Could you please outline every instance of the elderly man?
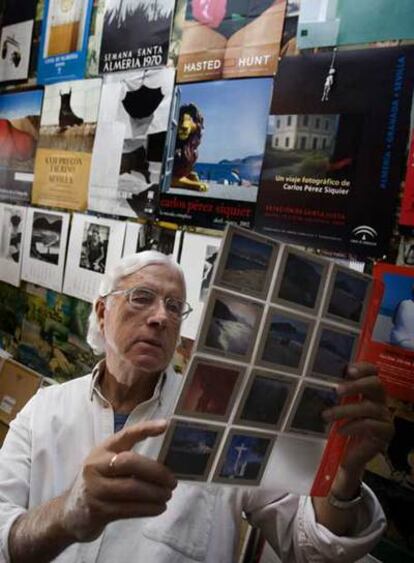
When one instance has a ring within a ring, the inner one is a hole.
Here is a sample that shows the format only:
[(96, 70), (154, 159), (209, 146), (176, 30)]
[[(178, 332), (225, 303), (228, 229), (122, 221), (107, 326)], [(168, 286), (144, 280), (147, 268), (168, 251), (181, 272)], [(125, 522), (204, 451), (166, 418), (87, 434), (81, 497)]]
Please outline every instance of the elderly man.
[(0, 455), (0, 545), (2, 561), (38, 563), (55, 559), (60, 562), (147, 563), (230, 563), (235, 557), (241, 512), (245, 512), (252, 524), (259, 526), (284, 562), (354, 561), (371, 549), (384, 529), (384, 516), (374, 496), (360, 481), (366, 462), (385, 446), (392, 432), (383, 392), (372, 367), (363, 365), (349, 369), (351, 380), (339, 387), (340, 396), (361, 394), (365, 397), (359, 405), (337, 406), (324, 414), (330, 420), (347, 418), (343, 433), (358, 437), (358, 445), (349, 449), (333, 486), (333, 494), (329, 499), (300, 497), (278, 491), (197, 484), (177, 483), (173, 474), (155, 459), (178, 391), (179, 379), (169, 366), (178, 338), (181, 320), (190, 311), (185, 299), (185, 284), (181, 269), (169, 258), (153, 250), (127, 257), (103, 280), (99, 297), (95, 301), (89, 331), (89, 341), (96, 352), (105, 352), (105, 357), (90, 375), (42, 390), (29, 402), (12, 424)]

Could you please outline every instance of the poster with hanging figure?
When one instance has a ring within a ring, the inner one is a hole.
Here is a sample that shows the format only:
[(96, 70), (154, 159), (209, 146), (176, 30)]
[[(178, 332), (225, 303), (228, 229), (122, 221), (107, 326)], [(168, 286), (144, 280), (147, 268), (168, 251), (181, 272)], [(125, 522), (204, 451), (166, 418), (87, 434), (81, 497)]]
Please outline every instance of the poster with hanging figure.
[(46, 86), (41, 122), (40, 136), (35, 165), (35, 176), (32, 194), (32, 204), (79, 210), (86, 209), (90, 169), (101, 90), (101, 79), (81, 80)]

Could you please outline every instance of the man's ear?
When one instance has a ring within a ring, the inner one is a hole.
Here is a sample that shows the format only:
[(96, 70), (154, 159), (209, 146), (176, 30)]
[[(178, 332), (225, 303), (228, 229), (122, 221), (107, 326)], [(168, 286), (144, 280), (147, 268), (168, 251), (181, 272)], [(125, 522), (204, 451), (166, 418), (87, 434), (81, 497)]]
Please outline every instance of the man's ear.
[(104, 319), (106, 310), (105, 303), (104, 299), (100, 298), (98, 298), (95, 303), (94, 307), (95, 309), (95, 313), (98, 321), (98, 325), (100, 329), (102, 334), (104, 333)]

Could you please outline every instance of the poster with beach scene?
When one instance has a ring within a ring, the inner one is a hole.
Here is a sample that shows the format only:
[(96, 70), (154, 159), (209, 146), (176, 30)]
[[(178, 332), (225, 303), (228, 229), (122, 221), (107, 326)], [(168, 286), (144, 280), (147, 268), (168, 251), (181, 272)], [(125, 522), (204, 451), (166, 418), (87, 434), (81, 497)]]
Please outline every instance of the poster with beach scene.
[(0, 201), (6, 201), (12, 203), (29, 203), (34, 175), (34, 170), (36, 149), (39, 137), (40, 119), (42, 108), (43, 90), (39, 89), (17, 92), (5, 92), (0, 95)]
[(266, 127), (273, 79), (267, 78), (250, 79), (187, 84), (176, 87), (174, 114), (167, 146), (167, 163), (172, 162), (171, 168), (167, 167), (160, 197), (159, 218), (177, 223), (189, 223), (222, 230), (228, 220), (248, 227), (252, 225), (266, 138)]

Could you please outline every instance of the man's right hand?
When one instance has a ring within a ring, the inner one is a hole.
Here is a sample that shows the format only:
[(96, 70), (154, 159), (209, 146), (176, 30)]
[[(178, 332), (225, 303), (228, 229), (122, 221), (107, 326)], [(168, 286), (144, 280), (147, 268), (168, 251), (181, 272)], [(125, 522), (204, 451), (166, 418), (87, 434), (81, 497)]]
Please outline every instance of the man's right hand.
[(63, 502), (62, 511), (62, 526), (78, 542), (91, 541), (99, 536), (107, 524), (119, 519), (156, 516), (164, 512), (177, 482), (172, 473), (163, 464), (130, 451), (134, 444), (147, 438), (162, 434), (167, 428), (167, 421), (148, 421), (125, 428), (112, 436), (92, 451), (85, 461), (71, 489), (61, 497)]

